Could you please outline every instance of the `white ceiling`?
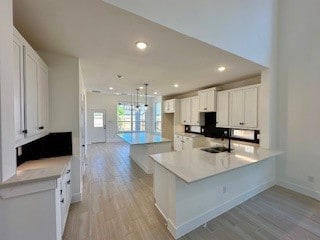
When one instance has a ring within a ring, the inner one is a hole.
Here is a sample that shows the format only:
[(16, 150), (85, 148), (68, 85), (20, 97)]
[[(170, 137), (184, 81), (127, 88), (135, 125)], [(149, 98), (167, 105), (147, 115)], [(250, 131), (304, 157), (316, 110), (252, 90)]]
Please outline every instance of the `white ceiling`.
[[(111, 86), (114, 88), (113, 92), (125, 92), (129, 93), (139, 86), (149, 82), (150, 92), (158, 91), (162, 96), (186, 92), (196, 89), (219, 84), (259, 74), (264, 67), (197, 40), (189, 37), (99, 0), (70, 0), (66, 1), (60, 0), (30, 0), (26, 1), (14, 0), (14, 24), (21, 33), (36, 50), (53, 52), (80, 58), (86, 88), (90, 90), (111, 91), (107, 89)], [(141, 51), (135, 47), (135, 43), (140, 40), (148, 42), (147, 50)], [(217, 66), (225, 65), (227, 69), (224, 73), (217, 72)], [(117, 80), (117, 74), (121, 74), (125, 77)], [(175, 83), (179, 84), (178, 88), (172, 87)]]

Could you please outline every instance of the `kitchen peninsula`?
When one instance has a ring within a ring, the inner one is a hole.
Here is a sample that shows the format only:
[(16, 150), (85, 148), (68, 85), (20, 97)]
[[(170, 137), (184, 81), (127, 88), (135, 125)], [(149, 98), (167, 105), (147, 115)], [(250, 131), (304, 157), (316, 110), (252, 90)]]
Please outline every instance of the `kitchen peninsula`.
[(154, 165), (153, 160), (148, 156), (152, 154), (168, 152), (172, 151), (172, 144), (170, 139), (163, 138), (162, 136), (148, 133), (122, 133), (117, 135), (126, 142), (130, 144), (130, 158), (142, 168), (147, 174), (153, 174)]
[(153, 181), (155, 204), (158, 209), (167, 221), (167, 228), (176, 239), (182, 236), (219, 215), (275, 184), (275, 160), (274, 156), (278, 155), (282, 152), (264, 149), (254, 146), (243, 145), (238, 143), (233, 143), (231, 153), (226, 152), (214, 153), (206, 152), (199, 148), (192, 149), (188, 149), (178, 152), (171, 152), (151, 155), (151, 158), (155, 161)]

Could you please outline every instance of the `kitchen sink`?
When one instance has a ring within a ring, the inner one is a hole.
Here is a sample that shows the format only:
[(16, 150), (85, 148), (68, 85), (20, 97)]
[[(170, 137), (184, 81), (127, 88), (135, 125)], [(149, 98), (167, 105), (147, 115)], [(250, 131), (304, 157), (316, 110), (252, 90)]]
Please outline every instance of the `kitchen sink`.
[(229, 149), (223, 146), (220, 146), (218, 147), (204, 148), (200, 150), (205, 151), (211, 153), (217, 153), (229, 151), (227, 150)]

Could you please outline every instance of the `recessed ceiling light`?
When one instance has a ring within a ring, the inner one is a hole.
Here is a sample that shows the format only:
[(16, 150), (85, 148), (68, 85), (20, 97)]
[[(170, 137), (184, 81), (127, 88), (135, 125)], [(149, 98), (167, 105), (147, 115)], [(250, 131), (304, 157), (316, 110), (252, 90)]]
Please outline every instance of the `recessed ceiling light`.
[(141, 89), (143, 89), (143, 86), (138, 87)]
[(109, 87), (109, 90), (113, 90), (113, 87)]
[(220, 66), (218, 69), (219, 72), (222, 72), (226, 70), (226, 67), (224, 66)]
[(153, 93), (156, 95), (159, 93), (155, 92)]
[(118, 91), (116, 94), (117, 95), (119, 95)]
[(180, 86), (178, 84), (174, 84), (174, 87), (178, 88), (176, 87)]
[(140, 41), (136, 43), (136, 47), (140, 49), (140, 50), (144, 50), (147, 46), (147, 43)]

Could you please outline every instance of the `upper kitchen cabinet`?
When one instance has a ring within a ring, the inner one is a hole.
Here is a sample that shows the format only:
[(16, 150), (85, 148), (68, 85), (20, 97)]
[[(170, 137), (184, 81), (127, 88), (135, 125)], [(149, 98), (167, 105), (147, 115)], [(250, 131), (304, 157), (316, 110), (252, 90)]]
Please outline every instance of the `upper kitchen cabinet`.
[(19, 33), (15, 28), (14, 30), (13, 42), (14, 54), (14, 89), (15, 123), (15, 134), (16, 146), (21, 145), (39, 138), (48, 133), (48, 94), (48, 69), (46, 65), (39, 56)]
[(216, 110), (216, 88), (211, 88), (199, 91), (198, 90), (199, 102), (199, 111), (202, 112), (215, 112)]
[(186, 125), (190, 125), (191, 123), (191, 102), (190, 98), (185, 98), (180, 100), (180, 118), (181, 124)]
[(230, 91), (230, 126), (238, 128), (258, 128), (258, 86), (251, 86), (241, 89), (237, 89)]
[(216, 126), (219, 127), (228, 127), (229, 125), (229, 91), (218, 91), (217, 94), (217, 119)]
[(171, 99), (169, 100), (165, 100), (164, 103), (164, 113), (175, 113), (175, 112), (178, 108), (179, 100), (175, 99)]
[(23, 43), (19, 38), (14, 35), (13, 38), (14, 63), (14, 104), (15, 126), (15, 140), (18, 141), (24, 138), (24, 132), (25, 128), (24, 123), (24, 45)]

